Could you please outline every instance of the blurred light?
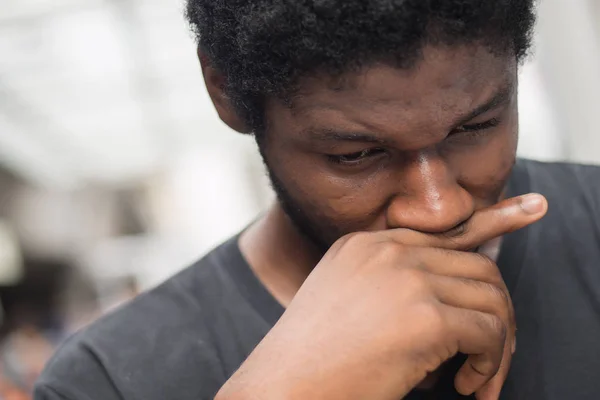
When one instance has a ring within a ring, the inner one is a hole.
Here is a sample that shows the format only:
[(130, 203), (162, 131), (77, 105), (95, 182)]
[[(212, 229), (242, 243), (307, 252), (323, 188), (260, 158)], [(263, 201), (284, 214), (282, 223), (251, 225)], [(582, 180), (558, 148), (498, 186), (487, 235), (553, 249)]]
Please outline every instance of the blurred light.
[(0, 112), (0, 158), (2, 164), (16, 172), (33, 184), (43, 187), (57, 187), (65, 189), (74, 187), (76, 185), (77, 177), (76, 173), (61, 161), (62, 157), (58, 154), (51, 153), (39, 142), (34, 140), (8, 121), (5, 115)]
[(104, 82), (111, 82), (116, 78), (121, 78), (122, 72), (127, 72), (127, 68), (130, 62), (115, 22), (114, 18), (109, 9), (101, 9), (68, 13), (50, 20), (46, 30), (50, 35), (47, 42), (51, 47), (51, 51), (59, 63), (59, 67), (67, 76), (73, 76), (79, 80), (98, 80)]
[(522, 157), (548, 161), (565, 159), (565, 144), (560, 133), (560, 122), (557, 118), (551, 104), (539, 70), (539, 65), (537, 61), (531, 60), (520, 69), (519, 78), (519, 129), (520, 133), (518, 153)]
[(7, 223), (0, 221), (0, 285), (5, 286), (12, 285), (18, 282), (21, 278), (23, 274), (23, 262), (16, 236)]

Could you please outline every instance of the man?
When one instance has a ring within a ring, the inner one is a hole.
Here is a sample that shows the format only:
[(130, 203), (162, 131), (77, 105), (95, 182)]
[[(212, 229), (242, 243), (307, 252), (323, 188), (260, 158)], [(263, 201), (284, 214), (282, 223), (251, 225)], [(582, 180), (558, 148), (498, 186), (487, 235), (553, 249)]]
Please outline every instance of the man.
[(186, 399), (451, 399), (469, 395), (482, 399), (597, 399), (600, 390), (600, 170), (595, 167), (515, 161), (517, 141), (517, 68), (528, 50), (534, 18), (532, 0), (188, 0), (187, 15), (198, 35), (200, 59), (206, 85), (220, 118), (235, 131), (254, 134), (278, 197), (277, 203), (252, 226), (179, 275), (70, 339), (49, 364), (34, 393), (37, 400)]

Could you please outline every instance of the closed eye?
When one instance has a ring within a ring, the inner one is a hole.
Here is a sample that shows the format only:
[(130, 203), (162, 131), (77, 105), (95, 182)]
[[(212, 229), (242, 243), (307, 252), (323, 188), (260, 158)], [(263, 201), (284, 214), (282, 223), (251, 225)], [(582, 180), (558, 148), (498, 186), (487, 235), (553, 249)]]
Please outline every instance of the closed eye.
[(466, 132), (476, 132), (481, 131), (492, 128), (498, 126), (500, 122), (496, 117), (487, 121), (480, 123), (470, 124), (466, 124), (458, 127), (454, 129), (450, 132), (450, 135)]
[(381, 148), (370, 148), (372, 149), (367, 149), (357, 152), (339, 155), (327, 155), (328, 159), (333, 162), (337, 164), (345, 165), (350, 166), (355, 166), (370, 158), (374, 157), (381, 154), (385, 152), (385, 150)]

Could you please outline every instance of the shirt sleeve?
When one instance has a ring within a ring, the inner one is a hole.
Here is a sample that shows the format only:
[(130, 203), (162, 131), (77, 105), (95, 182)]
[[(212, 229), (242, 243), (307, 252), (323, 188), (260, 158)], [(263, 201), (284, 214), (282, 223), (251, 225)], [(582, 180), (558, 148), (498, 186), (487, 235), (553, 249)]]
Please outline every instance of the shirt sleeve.
[(78, 400), (80, 399), (75, 399), (62, 394), (57, 390), (47, 385), (36, 385), (33, 395), (33, 400)]
[(119, 392), (113, 381), (97, 355), (91, 348), (81, 341), (70, 339), (60, 348), (49, 362), (37, 382), (34, 391), (33, 400), (123, 400), (123, 396)]

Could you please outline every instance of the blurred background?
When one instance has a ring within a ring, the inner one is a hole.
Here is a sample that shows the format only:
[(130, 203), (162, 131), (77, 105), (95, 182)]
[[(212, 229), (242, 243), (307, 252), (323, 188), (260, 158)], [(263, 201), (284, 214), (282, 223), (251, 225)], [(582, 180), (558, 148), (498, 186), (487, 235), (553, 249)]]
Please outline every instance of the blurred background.
[[(192, 37), (183, 18), (183, 0), (1, 0), (0, 15), (0, 399), (27, 399), (31, 384), (55, 346), (63, 337), (110, 309), (164, 280), (246, 226), (273, 200), (252, 138), (231, 132), (218, 120), (203, 86)], [(565, 160), (600, 163), (600, 138), (597, 119), (600, 103), (600, 0), (541, 0), (534, 56), (521, 68), (520, 99), (521, 139), (519, 154), (541, 160)]]

